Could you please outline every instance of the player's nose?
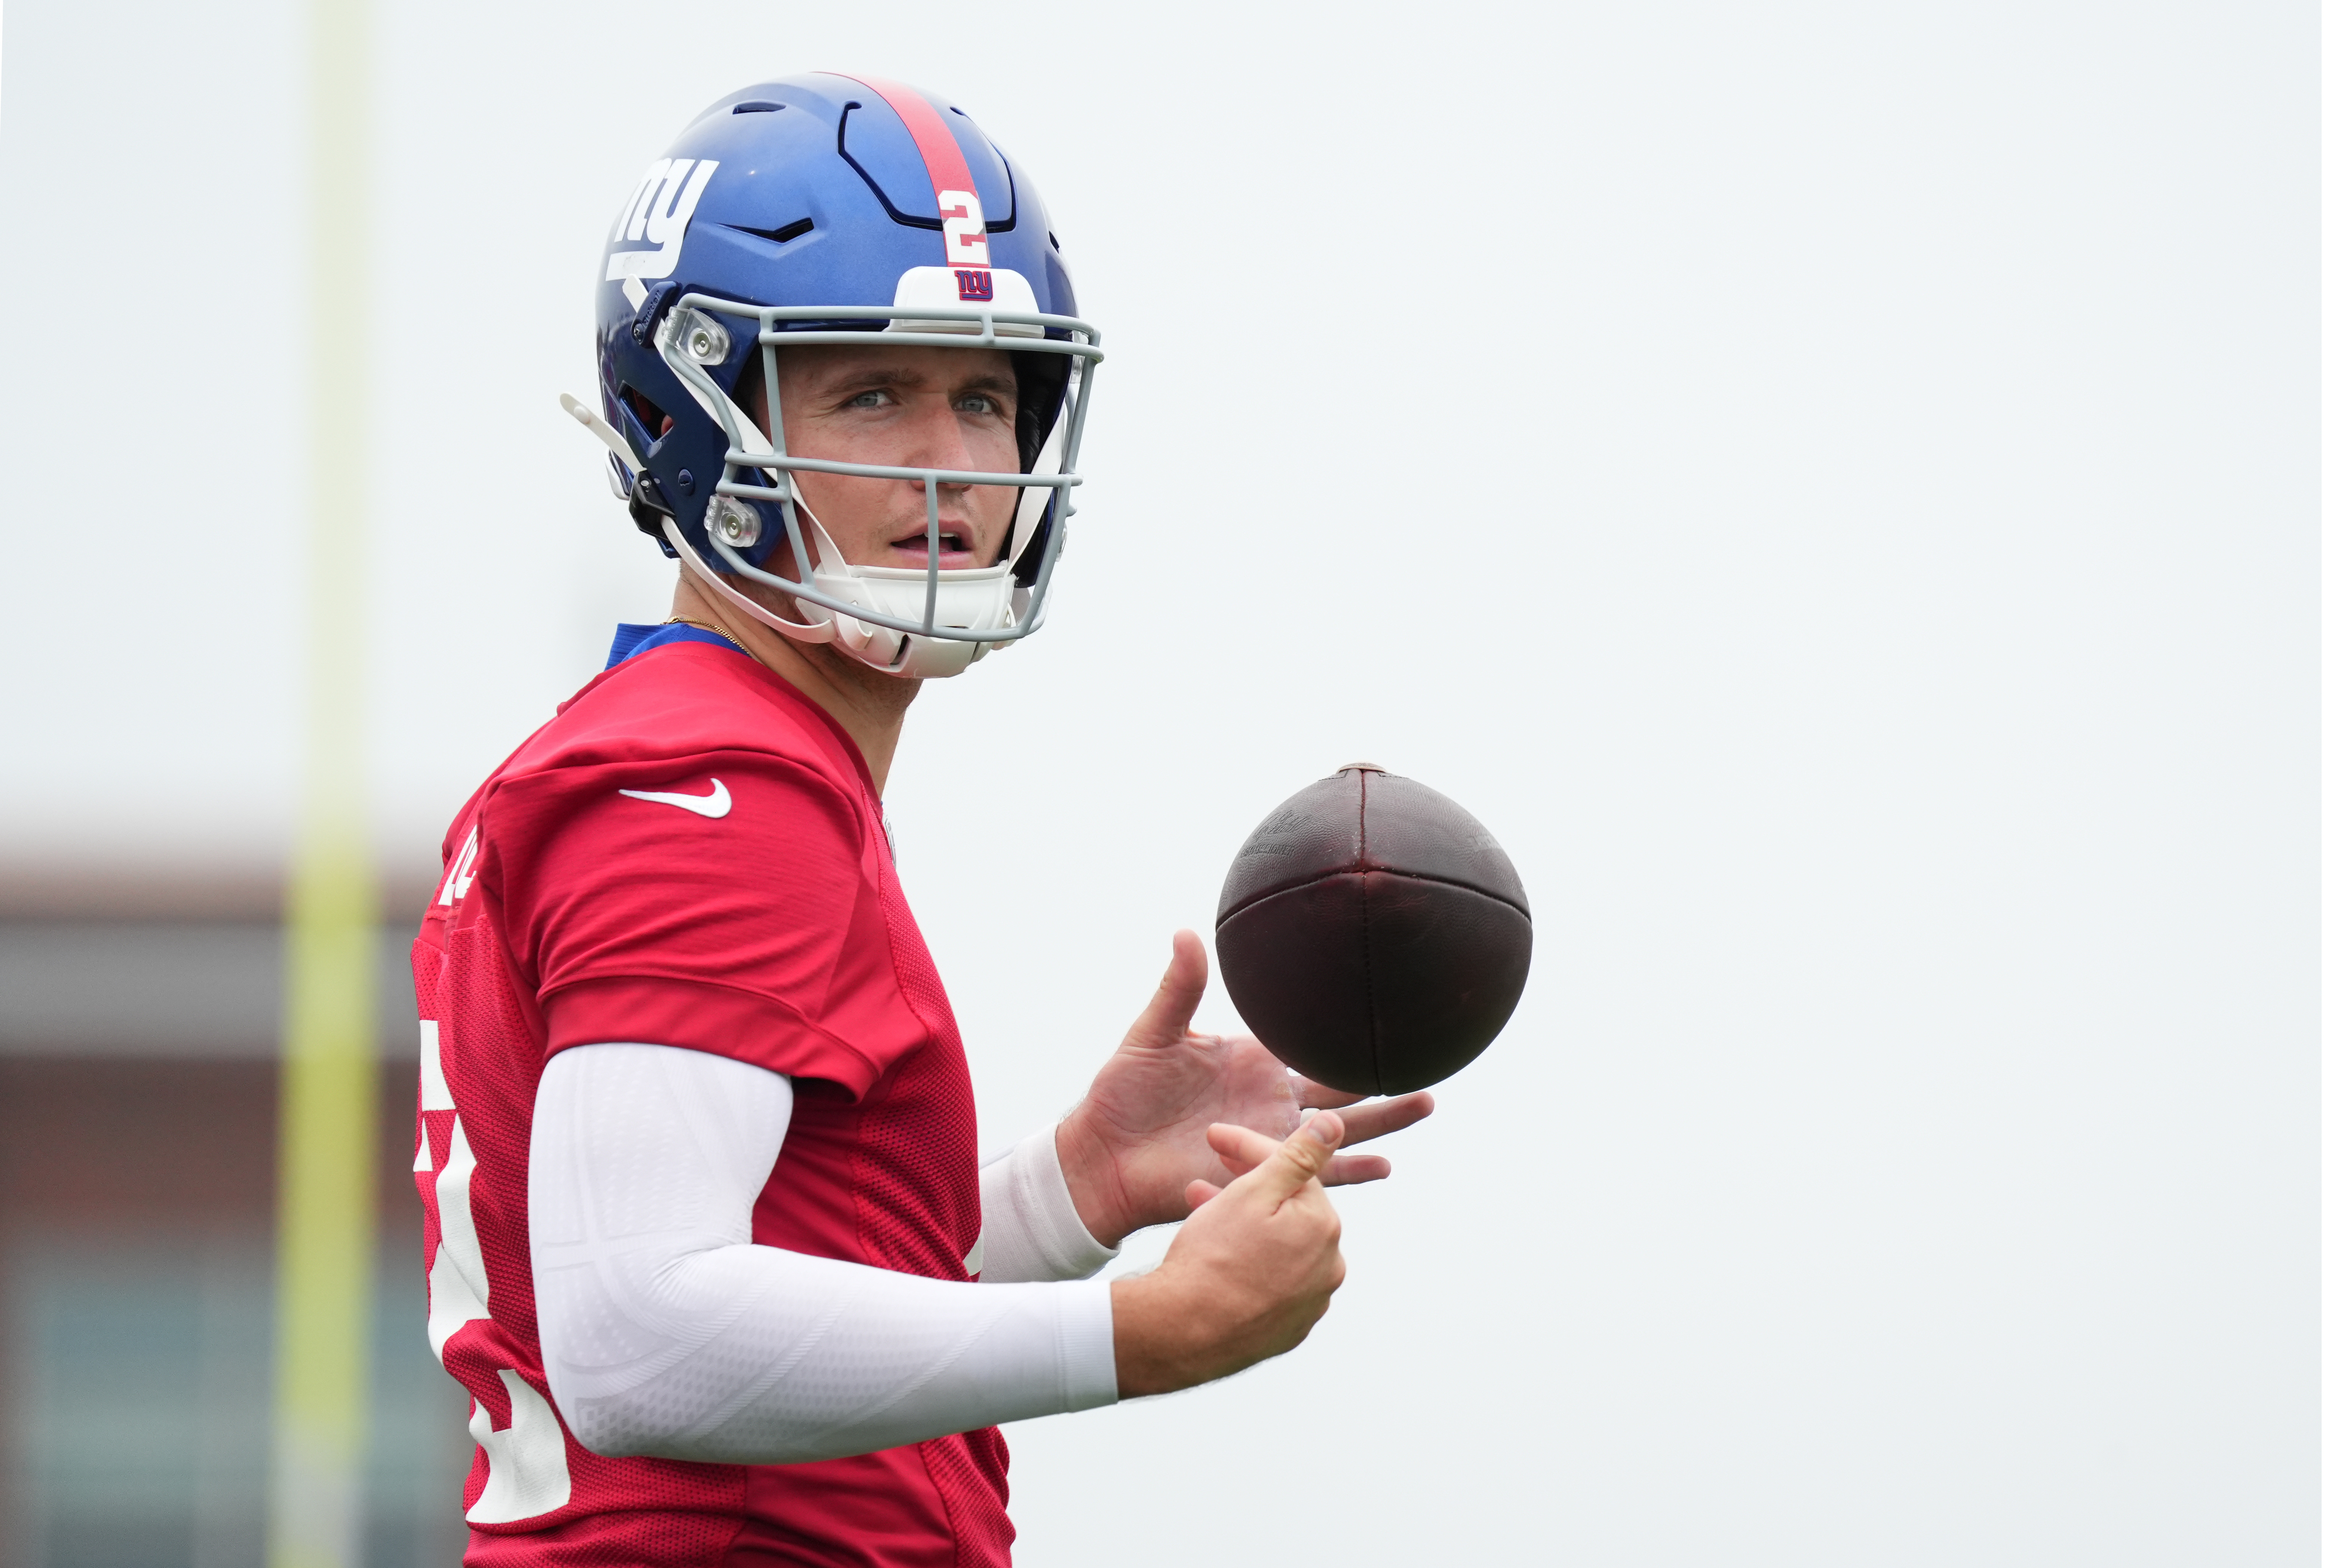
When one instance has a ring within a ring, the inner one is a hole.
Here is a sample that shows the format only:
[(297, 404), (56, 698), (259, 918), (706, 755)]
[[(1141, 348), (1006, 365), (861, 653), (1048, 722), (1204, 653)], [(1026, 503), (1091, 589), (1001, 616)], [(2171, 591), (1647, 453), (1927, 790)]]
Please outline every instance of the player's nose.
[(901, 461), (903, 466), (964, 471), (995, 472), (1006, 466), (974, 439), (975, 433), (947, 399), (927, 400), (919, 408), (919, 416), (904, 425), (908, 447)]

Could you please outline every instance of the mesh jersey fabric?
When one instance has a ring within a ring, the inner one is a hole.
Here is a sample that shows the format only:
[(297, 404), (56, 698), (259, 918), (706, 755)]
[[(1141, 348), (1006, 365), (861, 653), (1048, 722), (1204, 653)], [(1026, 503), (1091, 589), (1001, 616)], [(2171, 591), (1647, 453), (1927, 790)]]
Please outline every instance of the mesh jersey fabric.
[(637, 648), (590, 682), (491, 774), (455, 820), (444, 846), (445, 877), (412, 951), (423, 1040), (416, 1182), (425, 1206), (429, 1334), (446, 1369), (472, 1394), (478, 1452), (465, 1489), (471, 1568), (549, 1564), (870, 1564), (874, 1568), (976, 1568), (1009, 1563), (1005, 1447), (993, 1428), (846, 1458), (789, 1466), (722, 1465), (595, 1456), (565, 1432), (547, 1390), (531, 1289), (526, 1198), (530, 1113), (543, 1064), (566, 1046), (626, 1039), (725, 1055), (794, 1079), (791, 1131), (752, 1213), (754, 1243), (961, 1283), (982, 1226), (969, 1068), (948, 1001), (896, 878), (872, 784), (849, 737), (803, 696), (735, 648), (679, 637)]

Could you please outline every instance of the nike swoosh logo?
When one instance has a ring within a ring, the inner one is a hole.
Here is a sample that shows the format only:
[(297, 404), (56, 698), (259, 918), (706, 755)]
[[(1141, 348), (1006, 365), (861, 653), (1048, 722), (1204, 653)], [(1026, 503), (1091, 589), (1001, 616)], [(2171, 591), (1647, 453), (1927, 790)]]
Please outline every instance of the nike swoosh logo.
[(727, 788), (721, 781), (715, 777), (710, 780), (714, 790), (707, 795), (623, 789), (617, 792), (625, 796), (678, 806), (707, 818), (715, 819), (725, 817), (731, 808), (731, 799)]

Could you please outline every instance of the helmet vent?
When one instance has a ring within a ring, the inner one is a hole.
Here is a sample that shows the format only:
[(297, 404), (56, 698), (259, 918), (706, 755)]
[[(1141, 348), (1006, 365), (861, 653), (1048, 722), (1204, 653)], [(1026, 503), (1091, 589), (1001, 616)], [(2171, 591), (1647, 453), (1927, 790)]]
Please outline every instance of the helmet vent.
[[(925, 170), (916, 156), (911, 135), (887, 105), (860, 116), (857, 111), (868, 109), (864, 100), (853, 99), (845, 101), (836, 135), (836, 152), (861, 177), (894, 222), (907, 226), (940, 231), (942, 219), (932, 215), (933, 196)], [(1005, 216), (986, 218), (983, 228), (991, 236), (1013, 231), (1018, 222), (1018, 193), (1002, 152), (990, 146), (995, 170), (967, 153), (969, 171), (981, 188), (976, 193), (984, 210), (1002, 203)], [(908, 205), (902, 206), (885, 185), (894, 186)], [(959, 111), (976, 136), (980, 128)], [(993, 175), (1002, 175), (1002, 190), (986, 188), (999, 184)]]
[(780, 111), (787, 106), (776, 102), (755, 100), (749, 100), (733, 105), (731, 113), (740, 114)]
[(743, 233), (780, 244), (787, 243), (813, 231), (815, 226), (812, 217), (803, 217), (772, 229), (760, 229), (740, 225), (728, 225), (724, 226)]

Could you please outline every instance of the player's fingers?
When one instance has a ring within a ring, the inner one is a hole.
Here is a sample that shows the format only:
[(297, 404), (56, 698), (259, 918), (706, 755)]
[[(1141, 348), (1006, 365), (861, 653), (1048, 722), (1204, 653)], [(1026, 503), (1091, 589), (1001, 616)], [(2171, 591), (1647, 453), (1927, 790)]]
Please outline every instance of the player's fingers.
[(1196, 1210), (1217, 1195), (1221, 1189), (1205, 1180), (1196, 1179), (1188, 1184), (1183, 1194), (1188, 1210)]
[(1222, 1187), (1233, 1177), (1246, 1173), (1251, 1169), (1255, 1168), (1255, 1162), (1220, 1152), (1217, 1157), (1227, 1173), (1223, 1178), (1203, 1178), (1211, 1181), (1212, 1184)]
[(1256, 1130), (1231, 1123), (1213, 1123), (1206, 1130), (1205, 1137), (1213, 1151), (1238, 1175), (1254, 1169), (1276, 1151), (1279, 1144), (1277, 1140)]
[(1304, 1110), (1332, 1109), (1354, 1104), (1368, 1097), (1333, 1089), (1295, 1072), (1290, 1075), (1289, 1084), (1296, 1102)]
[(1434, 1098), (1424, 1091), (1391, 1099), (1354, 1104), (1338, 1111), (1348, 1128), (1342, 1146), (1376, 1139), (1414, 1124), (1429, 1116), (1434, 1110)]
[[(1344, 1125), (1332, 1111), (1311, 1112), (1297, 1131), (1272, 1150), (1255, 1168), (1228, 1186), (1227, 1191), (1278, 1207), (1291, 1196), (1315, 1184), (1344, 1135)], [(1212, 1134), (1223, 1129), (1226, 1124), (1218, 1124)], [(1250, 1134), (1264, 1142), (1264, 1134)]]
[(1391, 1173), (1391, 1163), (1383, 1157), (1371, 1155), (1347, 1155), (1334, 1158), (1319, 1178), (1326, 1187), (1358, 1184), (1386, 1179)]
[(1147, 1048), (1166, 1047), (1184, 1036), (1204, 992), (1207, 979), (1207, 963), (1204, 947), (1196, 933), (1187, 930), (1175, 932), (1171, 960), (1157, 990), (1127, 1035), (1128, 1046)]

